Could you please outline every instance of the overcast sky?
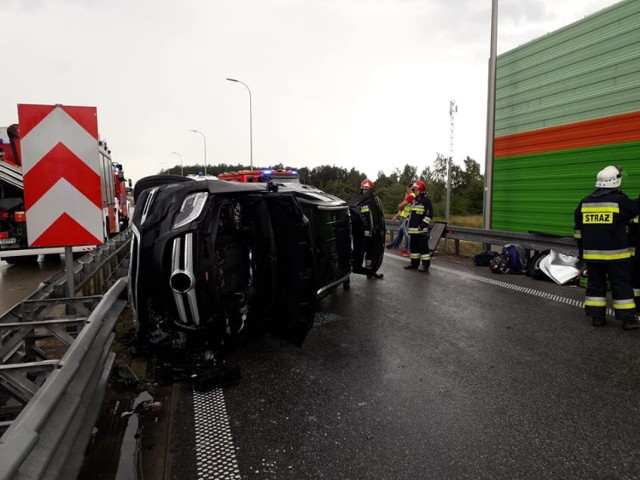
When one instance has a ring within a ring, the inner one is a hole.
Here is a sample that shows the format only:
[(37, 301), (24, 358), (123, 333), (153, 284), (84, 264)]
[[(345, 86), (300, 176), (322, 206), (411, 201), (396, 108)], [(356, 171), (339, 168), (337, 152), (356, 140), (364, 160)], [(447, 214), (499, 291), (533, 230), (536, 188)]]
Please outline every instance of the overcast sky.
[[(379, 170), (388, 173), (409, 163), (421, 170), (439, 154), (449, 155), (450, 124), (449, 101), (456, 101), (453, 159), (472, 157), (484, 168), (488, 66), (492, 0), (0, 0), (2, 75), (0, 94), (0, 124), (5, 126), (17, 121), (17, 103), (35, 103), (97, 106), (100, 136), (108, 141), (114, 159), (124, 164), (126, 174), (134, 180), (180, 163), (179, 152), (185, 165), (204, 162), (204, 139), (190, 129), (197, 129), (205, 134), (207, 163), (250, 164), (249, 94), (243, 85), (226, 81), (226, 77), (238, 78), (251, 88), (253, 107), (253, 164), (259, 166), (282, 164), (311, 168), (325, 164), (354, 167), (375, 179)], [(616, 0), (499, 0), (498, 55), (613, 4)]]

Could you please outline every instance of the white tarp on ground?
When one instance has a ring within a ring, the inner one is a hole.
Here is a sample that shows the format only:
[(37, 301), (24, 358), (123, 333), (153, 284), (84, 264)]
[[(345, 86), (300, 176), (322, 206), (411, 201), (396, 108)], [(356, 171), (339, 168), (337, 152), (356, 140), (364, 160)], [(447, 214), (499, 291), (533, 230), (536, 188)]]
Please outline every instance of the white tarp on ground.
[(540, 261), (539, 268), (550, 278), (559, 285), (562, 285), (579, 276), (580, 272), (578, 265), (579, 261), (577, 257), (567, 255), (550, 250), (549, 254)]

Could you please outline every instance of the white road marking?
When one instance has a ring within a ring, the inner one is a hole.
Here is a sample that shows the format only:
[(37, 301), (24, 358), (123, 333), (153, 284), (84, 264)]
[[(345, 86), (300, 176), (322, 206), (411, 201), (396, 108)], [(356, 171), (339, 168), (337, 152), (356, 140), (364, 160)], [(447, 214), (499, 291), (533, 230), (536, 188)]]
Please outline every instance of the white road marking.
[[(521, 292), (522, 293), (574, 306), (584, 310), (584, 302), (559, 295), (541, 291), (488, 277), (477, 275), (467, 272), (437, 265), (432, 262), (430, 269), (443, 271), (449, 273), (457, 275), (464, 278), (468, 278), (485, 283)], [(401, 261), (406, 261), (403, 257), (399, 257), (391, 254), (385, 254), (385, 258)], [(614, 315), (612, 308), (607, 308), (607, 315)]]
[(196, 456), (197, 476), (198, 480), (235, 480), (241, 478), (235, 453), (229, 418), (226, 409), (222, 388), (216, 388), (203, 392), (197, 391), (194, 387), (193, 392), (196, 450)]

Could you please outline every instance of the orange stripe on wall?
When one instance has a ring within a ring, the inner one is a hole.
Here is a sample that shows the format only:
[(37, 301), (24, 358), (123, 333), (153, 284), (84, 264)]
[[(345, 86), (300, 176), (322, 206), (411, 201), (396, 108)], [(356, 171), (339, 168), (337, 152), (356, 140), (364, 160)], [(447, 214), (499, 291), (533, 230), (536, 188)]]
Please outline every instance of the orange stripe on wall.
[(636, 141), (640, 141), (640, 112), (630, 113), (591, 120), (499, 137), (495, 139), (494, 150), (494, 157), (499, 158), (519, 155), (539, 153)]

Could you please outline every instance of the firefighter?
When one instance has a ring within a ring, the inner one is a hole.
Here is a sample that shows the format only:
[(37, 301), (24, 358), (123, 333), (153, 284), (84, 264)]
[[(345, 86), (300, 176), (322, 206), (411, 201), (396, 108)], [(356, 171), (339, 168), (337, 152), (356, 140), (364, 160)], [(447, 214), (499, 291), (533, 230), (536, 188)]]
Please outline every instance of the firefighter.
[(407, 224), (410, 211), (410, 206), (416, 195), (411, 189), (413, 182), (407, 186), (406, 191), (407, 189), (406, 195), (402, 201), (398, 205), (398, 213), (391, 220), (401, 219), (398, 233), (396, 239), (385, 248), (399, 248), (403, 237), (404, 237), (406, 249), (400, 249), (400, 255), (408, 257), (410, 256), (410, 241)]
[(378, 245), (380, 237), (379, 229), (384, 227), (383, 207), (381, 201), (374, 192), (374, 183), (369, 179), (364, 179), (360, 185), (360, 192), (361, 196), (355, 202), (362, 220), (362, 224), (364, 237), (363, 239), (362, 250), (364, 262), (364, 269), (359, 268), (362, 266), (361, 260), (354, 270), (361, 271), (367, 274), (367, 278), (374, 279), (379, 279), (383, 278), (383, 274), (376, 272), (380, 266), (384, 245), (384, 231), (382, 234), (382, 245)]
[(416, 269), (421, 272), (428, 272), (430, 265), (431, 255), (429, 249), (429, 231), (428, 229), (431, 224), (433, 215), (433, 209), (432, 204), (426, 193), (426, 184), (420, 180), (416, 180), (411, 188), (412, 192), (416, 195), (411, 204), (408, 222), (408, 233), (410, 237), (410, 252), (411, 250), (410, 264), (404, 266), (405, 269)]
[(606, 316), (607, 298), (606, 289), (607, 277), (611, 284), (613, 305), (616, 318), (622, 321), (624, 330), (640, 329), (640, 323), (637, 318), (631, 278), (633, 249), (629, 236), (629, 222), (638, 215), (638, 208), (620, 188), (622, 177), (622, 167), (608, 166), (597, 174), (595, 191), (580, 201), (574, 213), (575, 227), (575, 237), (577, 241), (580, 257), (586, 261), (588, 280), (585, 299), (585, 314), (592, 319), (592, 325), (598, 327), (606, 325)]
[[(630, 229), (631, 231), (631, 243), (635, 250), (635, 254), (632, 260), (632, 284), (636, 308), (636, 315), (640, 317), (640, 239), (640, 216), (637, 216), (632, 220)], [(640, 213), (640, 195), (635, 201), (636, 207)]]

